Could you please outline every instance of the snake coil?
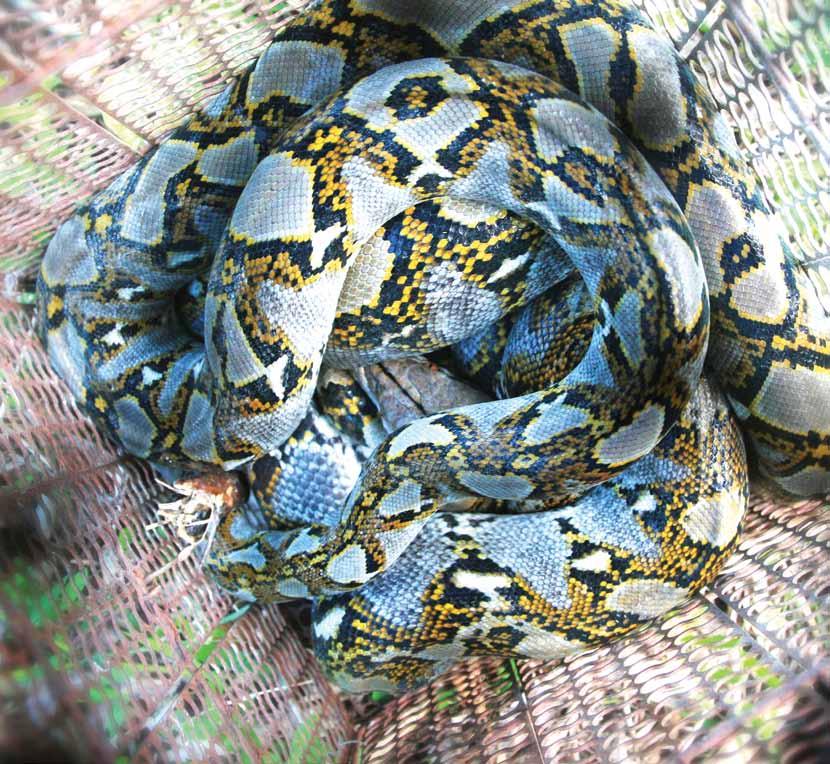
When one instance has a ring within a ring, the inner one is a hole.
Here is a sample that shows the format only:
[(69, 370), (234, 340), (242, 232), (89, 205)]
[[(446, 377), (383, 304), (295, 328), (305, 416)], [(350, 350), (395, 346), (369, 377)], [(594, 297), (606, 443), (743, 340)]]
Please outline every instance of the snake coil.
[[(414, 687), (461, 658), (482, 653), (553, 658), (623, 633), (669, 609), (712, 579), (733, 547), (748, 495), (742, 431), (764, 473), (795, 494), (830, 490), (830, 328), (807, 279), (791, 257), (726, 122), (688, 66), (627, 0), (425, 0), (323, 0), (310, 5), (242, 76), (61, 226), (47, 249), (38, 284), (43, 336), (52, 363), (93, 416), (131, 453), (160, 464), (248, 469), (265, 527), (254, 527), (242, 507), (225, 517), (209, 566), (226, 588), (249, 600), (312, 598), (315, 650), (333, 678), (349, 689)], [(381, 434), (365, 397), (343, 369), (450, 347), (457, 365), (496, 399), (437, 413)]]

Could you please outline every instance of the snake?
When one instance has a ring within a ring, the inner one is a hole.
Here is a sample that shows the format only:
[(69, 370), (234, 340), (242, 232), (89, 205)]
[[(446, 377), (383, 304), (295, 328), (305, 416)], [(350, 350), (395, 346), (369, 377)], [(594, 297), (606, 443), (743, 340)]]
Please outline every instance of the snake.
[[(462, 659), (483, 655), (555, 659), (622, 635), (666, 612), (712, 581), (735, 546), (748, 496), (747, 449), (759, 472), (792, 494), (830, 491), (830, 324), (813, 285), (792, 252), (728, 123), (693, 70), (629, 0), (316, 0), (285, 25), (264, 53), (225, 89), (64, 222), (50, 241), (37, 278), (40, 332), (51, 363), (89, 414), (128, 452), (166, 468), (246, 471), (252, 498), (223, 517), (207, 563), (220, 585), (240, 598), (260, 602), (311, 599), (313, 649), (329, 676), (347, 691), (402, 690), (422, 684)], [(385, 429), (377, 403), (357, 380), (365, 364), (442, 353), (485, 397)]]

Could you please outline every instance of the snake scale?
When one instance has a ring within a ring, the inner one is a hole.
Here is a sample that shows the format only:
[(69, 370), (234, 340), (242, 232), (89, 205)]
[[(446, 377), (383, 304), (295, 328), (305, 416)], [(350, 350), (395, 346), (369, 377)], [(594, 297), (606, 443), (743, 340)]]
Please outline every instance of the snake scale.
[[(692, 71), (628, 0), (321, 0), (305, 9), (243, 75), (62, 225), (48, 247), (38, 279), (42, 332), (52, 363), (84, 406), (130, 453), (163, 465), (247, 470), (259, 503), (259, 526), (241, 506), (224, 517), (208, 565), (224, 587), (243, 598), (264, 601), (311, 597), (315, 651), (331, 676), (349, 690), (414, 687), (463, 657), (486, 654), (555, 658), (628, 631), (679, 603), (713, 578), (733, 547), (748, 497), (743, 433), (762, 472), (794, 494), (830, 490), (830, 327), (810, 283), (793, 260), (729, 127)], [(349, 368), (449, 348), (456, 367), (489, 394), (488, 400), (428, 415), (387, 433)]]

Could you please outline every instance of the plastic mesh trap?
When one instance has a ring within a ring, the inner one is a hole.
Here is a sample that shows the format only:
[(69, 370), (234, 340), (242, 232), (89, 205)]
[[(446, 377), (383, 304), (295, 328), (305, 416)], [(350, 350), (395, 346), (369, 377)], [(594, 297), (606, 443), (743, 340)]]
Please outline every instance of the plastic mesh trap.
[[(346, 700), (329, 686), (283, 612), (277, 606), (236, 613), (231, 600), (202, 575), (192, 557), (149, 583), (146, 577), (179, 554), (177, 540), (146, 528), (164, 492), (146, 466), (116, 450), (80, 413), (48, 363), (33, 330), (33, 277), (46, 241), (62, 219), (227, 82), (267, 45), (278, 26), (307, 3), (230, 0), (127, 0), (13, 0), (0, 9), (0, 546), (0, 753), (15, 757), (89, 760), (412, 761), (499, 762), (503, 761), (826, 760), (830, 757), (830, 520), (827, 501), (794, 501), (764, 486), (756, 485), (743, 542), (714, 586), (659, 624), (621, 642), (555, 663), (480, 660), (463, 664), (428, 687), (384, 704)], [(715, 2), (647, 0), (641, 4), (691, 62), (733, 121), (800, 256), (825, 295), (830, 248), (830, 10), (825, 0)]]

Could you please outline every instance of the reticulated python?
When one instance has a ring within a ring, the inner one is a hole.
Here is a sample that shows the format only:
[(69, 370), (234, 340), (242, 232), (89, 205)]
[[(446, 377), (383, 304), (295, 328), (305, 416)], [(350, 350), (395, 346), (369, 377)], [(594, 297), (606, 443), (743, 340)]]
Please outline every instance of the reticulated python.
[[(229, 513), (209, 564), (225, 586), (243, 597), (264, 600), (313, 597), (315, 650), (336, 680), (351, 689), (412, 687), (463, 656), (483, 654), (554, 657), (624, 632), (668, 609), (711, 580), (733, 545), (748, 493), (739, 423), (765, 473), (796, 494), (830, 489), (830, 330), (812, 288), (792, 261), (726, 122), (673, 48), (626, 1), (526, 0), (323, 0), (295, 19), (247, 72), (62, 226), (48, 248), (39, 281), (43, 334), (52, 362), (88, 410), (132, 453), (165, 465), (247, 467), (268, 528), (252, 528), (242, 510)], [(371, 407), (348, 376), (333, 370), (450, 346), (459, 367), (499, 399), (431, 415), (383, 437), (371, 421)]]

